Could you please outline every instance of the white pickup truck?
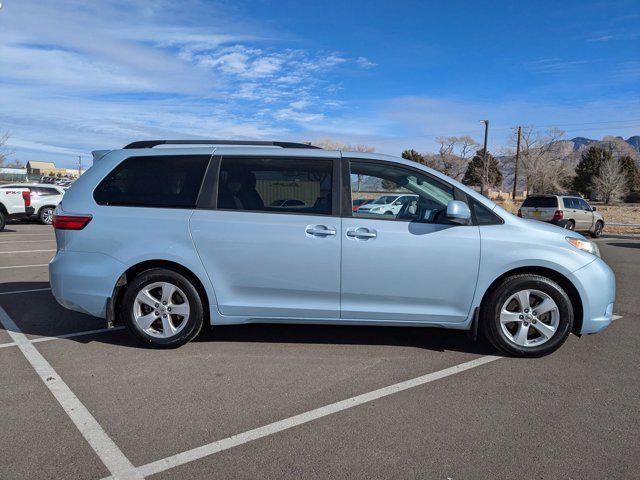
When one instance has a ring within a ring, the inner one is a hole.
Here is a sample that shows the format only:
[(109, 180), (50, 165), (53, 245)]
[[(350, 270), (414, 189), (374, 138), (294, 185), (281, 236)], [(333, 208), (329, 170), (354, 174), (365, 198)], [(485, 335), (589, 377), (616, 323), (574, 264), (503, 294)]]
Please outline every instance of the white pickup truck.
[(24, 187), (16, 187), (14, 188), (0, 189), (0, 231), (4, 230), (6, 219), (13, 218), (28, 217), (34, 213), (34, 209), (31, 205), (31, 194), (29, 189)]

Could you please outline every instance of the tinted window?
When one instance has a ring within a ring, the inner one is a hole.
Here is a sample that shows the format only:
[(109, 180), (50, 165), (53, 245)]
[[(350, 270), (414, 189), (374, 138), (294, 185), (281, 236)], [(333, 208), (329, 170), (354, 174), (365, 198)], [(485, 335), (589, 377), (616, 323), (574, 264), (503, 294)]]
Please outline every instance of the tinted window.
[(332, 211), (332, 172), (333, 164), (331, 160), (286, 158), (274, 159), (248, 158), (231, 158), (222, 158), (218, 183), (218, 196), (217, 205), (219, 209), (299, 213), (331, 215)]
[(540, 196), (534, 197), (529, 197), (525, 199), (522, 206), (525, 207), (550, 208), (557, 208), (557, 197), (547, 196), (546, 197)]
[(576, 207), (581, 209), (583, 210), (590, 211), (591, 211), (591, 207), (589, 205), (586, 201), (582, 199), (578, 199), (579, 207)]
[(59, 193), (56, 189), (43, 187), (34, 187), (29, 190), (34, 194), (36, 194), (40, 196), (45, 196), (58, 195)]
[(166, 156), (132, 157), (125, 160), (120, 164), (99, 184), (94, 193), (94, 198), (97, 203), (104, 205), (175, 207), (189, 208), (195, 206), (204, 173), (210, 157), (198, 155), (189, 156)]
[(499, 224), (503, 223), (502, 219), (497, 215), (487, 208), (479, 203), (474, 201), (473, 206), (477, 224), (480, 225), (492, 225)]
[[(380, 163), (351, 161), (351, 181), (352, 201), (363, 196), (378, 196), (378, 200), (358, 209), (352, 213), (354, 217), (394, 219), (405, 221), (416, 221), (428, 223), (449, 223), (446, 217), (446, 208), (449, 201), (453, 200), (453, 188), (449, 185), (412, 170)], [(395, 200), (401, 200), (398, 205), (388, 203)]]

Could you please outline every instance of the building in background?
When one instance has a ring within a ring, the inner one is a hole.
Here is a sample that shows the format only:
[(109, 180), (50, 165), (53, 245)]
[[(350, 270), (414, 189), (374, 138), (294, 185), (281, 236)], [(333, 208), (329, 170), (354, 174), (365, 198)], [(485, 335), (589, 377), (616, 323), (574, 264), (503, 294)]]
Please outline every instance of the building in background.
[(76, 179), (79, 175), (78, 169), (60, 168), (55, 166), (55, 162), (28, 161), (26, 167), (26, 172), (30, 177), (43, 176)]

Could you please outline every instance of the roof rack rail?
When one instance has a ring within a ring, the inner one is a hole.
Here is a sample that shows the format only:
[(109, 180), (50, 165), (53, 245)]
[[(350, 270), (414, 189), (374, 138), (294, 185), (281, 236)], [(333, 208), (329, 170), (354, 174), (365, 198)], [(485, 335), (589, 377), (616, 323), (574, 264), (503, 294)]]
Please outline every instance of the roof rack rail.
[(235, 145), (258, 146), (272, 146), (284, 148), (302, 148), (319, 149), (319, 147), (304, 143), (269, 141), (254, 141), (232, 140), (148, 140), (133, 142), (122, 148), (127, 149), (133, 149), (152, 148), (158, 145), (179, 145), (183, 144), (192, 145), (196, 144), (211, 145)]

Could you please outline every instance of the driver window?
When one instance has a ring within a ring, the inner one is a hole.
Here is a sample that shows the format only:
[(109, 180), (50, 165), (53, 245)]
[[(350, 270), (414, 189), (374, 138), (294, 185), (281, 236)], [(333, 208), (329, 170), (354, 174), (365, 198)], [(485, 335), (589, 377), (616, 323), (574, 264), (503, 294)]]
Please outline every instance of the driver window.
[(352, 208), (353, 216), (361, 218), (384, 219), (404, 221), (416, 221), (426, 223), (449, 223), (446, 217), (446, 209), (448, 202), (454, 199), (453, 188), (449, 185), (412, 170), (380, 163), (360, 161), (350, 161)]

